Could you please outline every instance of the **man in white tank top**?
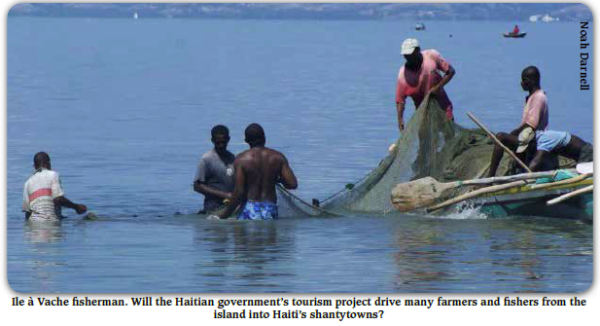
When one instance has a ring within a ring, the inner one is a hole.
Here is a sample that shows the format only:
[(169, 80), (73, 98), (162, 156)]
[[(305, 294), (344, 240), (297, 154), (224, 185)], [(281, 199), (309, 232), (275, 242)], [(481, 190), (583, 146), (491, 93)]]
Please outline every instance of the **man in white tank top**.
[(33, 175), (29, 177), (24, 186), (23, 199), (23, 210), (25, 213), (25, 218), (34, 221), (57, 221), (61, 219), (61, 207), (63, 206), (74, 209), (79, 214), (84, 214), (88, 208), (84, 205), (74, 203), (65, 197), (63, 191), (58, 173), (51, 170), (50, 156), (44, 152), (39, 152), (34, 157), (34, 165), (35, 171)]

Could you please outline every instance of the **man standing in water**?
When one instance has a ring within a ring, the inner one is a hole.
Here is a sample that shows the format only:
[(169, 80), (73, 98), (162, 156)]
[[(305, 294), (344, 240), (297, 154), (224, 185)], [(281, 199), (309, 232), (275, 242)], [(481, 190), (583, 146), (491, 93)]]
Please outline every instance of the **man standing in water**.
[(64, 196), (64, 192), (61, 186), (61, 182), (58, 173), (51, 170), (51, 163), (49, 155), (44, 152), (37, 152), (33, 158), (35, 171), (33, 175), (29, 177), (24, 186), (23, 197), (23, 210), (25, 213), (25, 219), (36, 221), (58, 221), (62, 218), (61, 211), (62, 206), (74, 209), (79, 214), (84, 214), (87, 210), (86, 205), (77, 204), (72, 202)]
[(253, 123), (248, 126), (245, 131), (245, 140), (251, 148), (236, 157), (234, 165), (235, 171), (235, 186), (231, 201), (224, 212), (217, 217), (222, 219), (227, 218), (241, 203), (243, 207), (238, 219), (249, 219), (253, 220), (260, 219), (278, 219), (277, 197), (275, 188), (277, 183), (281, 183), (286, 189), (297, 189), (297, 180), (284, 155), (278, 151), (265, 147), (266, 139), (263, 128), (259, 124)]
[[(547, 99), (545, 92), (541, 89), (540, 82), (541, 78), (538, 68), (534, 66), (529, 66), (522, 71), (521, 84), (523, 90), (530, 93), (525, 99), (525, 104), (520, 125), (514, 130), (508, 134), (500, 131), (496, 136), (504, 145), (514, 152), (525, 141), (526, 135), (535, 135), (532, 131), (542, 130), (546, 130), (549, 122), (549, 113)], [(490, 164), (489, 177), (494, 177), (501, 160), (504, 152), (502, 148), (496, 144), (494, 148)]]
[[(408, 38), (402, 43), (401, 54), (405, 57), (406, 62), (400, 69), (398, 75), (396, 91), (396, 106), (398, 118), (398, 126), (400, 131), (404, 131), (404, 122), (403, 118), (405, 107), (405, 102), (407, 95), (412, 98), (416, 109), (418, 108), (425, 97), (429, 93), (435, 95), (438, 102), (445, 111), (447, 120), (453, 120), (452, 104), (443, 88), (455, 75), (455, 70), (437, 51), (432, 49), (421, 51), (418, 40), (412, 38)], [(440, 71), (444, 73), (443, 77), (440, 75)]]
[(211, 133), (211, 140), (215, 147), (203, 155), (198, 166), (194, 179), (193, 187), (194, 191), (204, 195), (204, 209), (198, 212), (200, 214), (205, 214), (217, 211), (225, 206), (226, 200), (229, 200), (234, 187), (233, 178), (233, 163), (236, 156), (227, 150), (227, 146), (230, 139), (228, 127), (221, 125), (217, 125), (212, 128)]

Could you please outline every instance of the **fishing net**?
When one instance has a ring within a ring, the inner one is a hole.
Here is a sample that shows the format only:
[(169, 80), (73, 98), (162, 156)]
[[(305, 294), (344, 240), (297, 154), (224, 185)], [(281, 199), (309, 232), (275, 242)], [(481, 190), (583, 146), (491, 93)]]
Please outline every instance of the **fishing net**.
[[(479, 129), (468, 129), (446, 119), (444, 111), (435, 99), (427, 97), (415, 112), (396, 143), (396, 147), (369, 173), (356, 183), (347, 185), (346, 189), (321, 202), (320, 209), (316, 210), (312, 205), (299, 199), (288, 192), (280, 192), (279, 197), (283, 200), (280, 206), (298, 214), (321, 215), (327, 212), (341, 214), (345, 214), (349, 212), (382, 213), (393, 211), (390, 195), (395, 185), (428, 176), (432, 177), (441, 182), (479, 178), (487, 174), (494, 145), (485, 132)], [(509, 156), (504, 154), (496, 175), (503, 175), (513, 168)]]

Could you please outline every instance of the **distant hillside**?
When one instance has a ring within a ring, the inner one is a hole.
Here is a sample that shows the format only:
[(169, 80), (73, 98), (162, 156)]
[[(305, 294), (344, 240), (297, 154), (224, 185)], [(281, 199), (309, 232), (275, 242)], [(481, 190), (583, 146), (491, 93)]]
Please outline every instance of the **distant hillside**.
[(342, 3), (317, 4), (305, 3), (280, 3), (276, 4), (254, 3), (222, 3), (218, 4), (198, 3), (178, 3), (164, 4), (156, 3), (144, 4), (100, 3), (93, 4), (79, 3), (53, 4), (49, 3), (16, 4), (9, 12), (9, 16), (77, 17), (132, 17), (136, 11), (140, 18), (227, 18), (260, 19), (352, 19), (429, 20), (499, 20), (524, 21), (535, 15), (548, 15), (563, 21), (591, 21), (593, 17), (591, 12), (584, 4), (560, 3), (476, 3), (472, 4), (458, 3), (447, 4), (441, 3), (391, 3), (385, 4), (363, 3), (346, 4)]

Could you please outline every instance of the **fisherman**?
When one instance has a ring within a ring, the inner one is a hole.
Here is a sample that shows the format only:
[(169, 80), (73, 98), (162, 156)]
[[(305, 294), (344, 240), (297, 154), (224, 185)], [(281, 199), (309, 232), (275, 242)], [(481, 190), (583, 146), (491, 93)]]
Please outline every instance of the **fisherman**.
[(512, 33), (515, 37), (516, 36), (518, 35), (520, 31), (518, 25), (515, 25), (515, 26)]
[(536, 151), (529, 165), (530, 171), (546, 171), (558, 169), (558, 155), (572, 159), (578, 163), (589, 162), (593, 161), (593, 146), (580, 138), (567, 132), (548, 130), (539, 130), (535, 132), (530, 128), (526, 128), (520, 135), (520, 144), (516, 151), (518, 153), (522, 153), (526, 151), (530, 145)]
[[(398, 126), (400, 131), (404, 131), (404, 122), (403, 118), (405, 107), (406, 96), (410, 96), (413, 100), (416, 109), (418, 108), (425, 97), (429, 93), (435, 95), (448, 120), (453, 120), (452, 104), (443, 87), (452, 79), (455, 74), (455, 70), (441, 55), (438, 51), (432, 49), (421, 51), (418, 40), (413, 38), (407, 38), (402, 44), (401, 53), (407, 61), (399, 70), (396, 91), (396, 106), (398, 118)], [(440, 71), (444, 73), (443, 78), (440, 74)]]
[(63, 206), (73, 209), (79, 214), (84, 214), (87, 210), (86, 205), (77, 204), (72, 202), (64, 196), (59, 175), (56, 171), (51, 170), (51, 163), (49, 155), (44, 152), (37, 152), (33, 159), (35, 172), (28, 179), (24, 184), (23, 199), (23, 205), (22, 205), (26, 220), (35, 221), (58, 221), (62, 219), (61, 208)]
[[(511, 150), (515, 151), (519, 145), (519, 135), (525, 128), (530, 127), (535, 131), (544, 130), (547, 128), (549, 119), (549, 112), (546, 94), (541, 88), (540, 83), (540, 73), (537, 67), (533, 66), (529, 66), (522, 71), (521, 78), (521, 86), (523, 90), (530, 93), (525, 99), (525, 104), (520, 125), (515, 129), (509, 133), (499, 132), (496, 136), (503, 144)], [(504, 153), (502, 147), (496, 144), (493, 151), (488, 177), (494, 177)]]
[(245, 140), (251, 148), (236, 157), (234, 165), (235, 169), (235, 187), (232, 198), (224, 212), (217, 216), (210, 216), (209, 219), (226, 218), (241, 204), (242, 210), (237, 219), (263, 220), (278, 219), (278, 211), (276, 189), (276, 184), (281, 183), (286, 189), (296, 189), (298, 185), (297, 180), (284, 155), (278, 151), (265, 147), (266, 139), (263, 128), (259, 124), (253, 123), (248, 126), (245, 131)]
[(194, 178), (193, 189), (204, 196), (204, 207), (197, 214), (209, 214), (225, 207), (226, 201), (231, 199), (234, 186), (233, 173), (234, 173), (233, 164), (236, 156), (226, 149), (230, 140), (229, 131), (227, 127), (223, 125), (215, 125), (211, 131), (211, 138), (214, 148), (204, 154), (201, 158)]

